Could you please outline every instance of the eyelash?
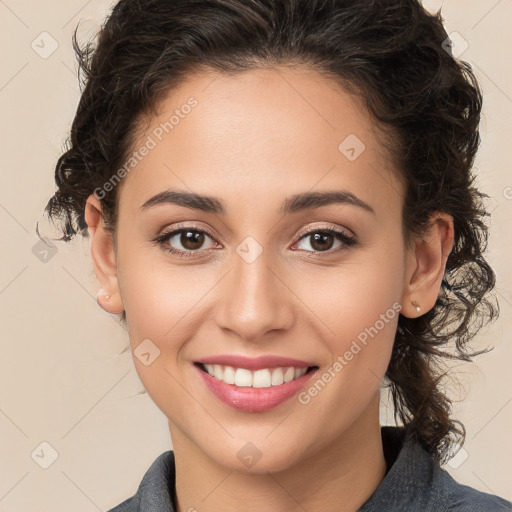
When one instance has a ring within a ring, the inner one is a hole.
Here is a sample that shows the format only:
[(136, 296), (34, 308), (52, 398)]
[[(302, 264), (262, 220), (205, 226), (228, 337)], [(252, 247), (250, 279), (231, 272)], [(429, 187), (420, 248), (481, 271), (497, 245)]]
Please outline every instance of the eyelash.
[[(214, 236), (208, 231), (191, 226), (179, 227), (181, 228), (165, 232), (154, 239), (153, 242), (157, 244), (165, 251), (183, 258), (195, 258), (195, 253), (202, 252), (198, 250), (194, 251), (183, 251), (174, 249), (166, 244), (168, 240), (181, 233), (189, 231), (206, 234), (214, 240)], [(346, 246), (345, 249), (352, 247), (358, 243), (355, 238), (348, 235), (345, 232), (336, 230), (331, 228), (324, 228), (320, 227), (306, 232), (299, 233), (297, 243), (307, 237), (317, 233), (328, 234), (332, 235)], [(344, 249), (342, 247), (335, 250), (323, 251), (305, 251), (310, 252), (324, 254), (322, 253), (332, 254)], [(207, 253), (216, 249), (206, 249)], [(314, 258), (315, 256), (308, 256)]]

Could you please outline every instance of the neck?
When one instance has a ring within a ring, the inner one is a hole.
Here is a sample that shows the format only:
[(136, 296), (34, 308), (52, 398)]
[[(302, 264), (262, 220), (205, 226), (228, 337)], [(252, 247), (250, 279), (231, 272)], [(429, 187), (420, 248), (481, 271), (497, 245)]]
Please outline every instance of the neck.
[(379, 417), (379, 398), (377, 394), (362, 415), (336, 439), (311, 455), (296, 459), (294, 464), (278, 472), (258, 474), (238, 472), (220, 465), (205, 454), (185, 435), (176, 426), (169, 423), (175, 456), (176, 472), (175, 500), (177, 507), (176, 512), (184, 512), (206, 510), (210, 512), (238, 512), (243, 504), (244, 512), (267, 510), (278, 512), (288, 512), (292, 510), (306, 510), (310, 512), (356, 512), (378, 487), (386, 473), (386, 463), (383, 450)]

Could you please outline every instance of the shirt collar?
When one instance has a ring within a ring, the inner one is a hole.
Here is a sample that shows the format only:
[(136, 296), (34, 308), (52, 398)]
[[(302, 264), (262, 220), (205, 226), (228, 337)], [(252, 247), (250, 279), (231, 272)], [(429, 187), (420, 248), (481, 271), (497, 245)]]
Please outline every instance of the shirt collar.
[(435, 475), (442, 471), (434, 459), (404, 427), (384, 426), (380, 428), (387, 467), (387, 472), (383, 480), (367, 501), (360, 507), (359, 512), (379, 512), (383, 510), (426, 510), (432, 501), (433, 481)]

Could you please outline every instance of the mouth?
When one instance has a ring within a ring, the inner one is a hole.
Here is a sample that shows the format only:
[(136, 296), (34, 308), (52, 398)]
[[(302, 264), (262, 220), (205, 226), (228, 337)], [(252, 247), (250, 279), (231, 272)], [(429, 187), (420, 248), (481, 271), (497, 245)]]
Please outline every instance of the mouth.
[(233, 384), (240, 387), (265, 388), (279, 386), (291, 381), (296, 380), (309, 373), (318, 369), (318, 366), (301, 367), (285, 366), (281, 367), (265, 368), (254, 370), (238, 367), (216, 364), (209, 364), (198, 362), (193, 363), (201, 370), (214, 378), (227, 384)]

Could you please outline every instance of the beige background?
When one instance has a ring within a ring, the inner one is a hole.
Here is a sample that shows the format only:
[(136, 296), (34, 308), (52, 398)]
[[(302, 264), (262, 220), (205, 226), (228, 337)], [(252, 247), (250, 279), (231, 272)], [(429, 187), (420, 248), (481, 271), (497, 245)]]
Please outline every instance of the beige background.
[[(2, 245), (0, 275), (1, 346), (0, 369), (0, 512), (71, 510), (78, 512), (107, 510), (133, 494), (147, 468), (160, 453), (171, 448), (166, 419), (142, 390), (129, 352), (121, 352), (128, 342), (127, 334), (114, 318), (99, 308), (95, 299), (98, 288), (88, 253), (88, 240), (58, 245), (43, 263), (34, 226), (54, 189), (53, 172), (79, 99), (71, 35), (79, 19), (83, 19), (82, 38), (98, 28), (111, 4), (104, 0), (54, 0), (43, 2), (20, 0), (0, 0), (0, 30), (2, 63), (0, 70), (1, 141), (0, 221)], [(454, 405), (454, 414), (465, 423), (468, 433), (465, 451), (445, 467), (456, 480), (476, 488), (512, 499), (512, 435), (512, 379), (509, 365), (512, 360), (512, 279), (510, 256), (512, 249), (512, 175), (510, 162), (512, 101), (511, 35), (512, 1), (445, 0), (443, 7), (448, 32), (457, 31), (470, 45), (460, 58), (472, 63), (485, 94), (481, 149), (477, 162), (480, 186), (491, 196), (492, 228), (489, 258), (497, 273), (501, 318), (478, 336), (478, 347), (495, 344), (494, 351), (476, 358), (474, 363), (458, 363), (459, 381), (453, 381), (451, 395), (466, 401)], [(428, 0), (425, 7), (437, 10), (443, 2)], [(39, 465), (51, 462), (52, 448), (59, 456), (46, 470)], [(383, 408), (382, 423), (391, 422), (391, 415)], [(55, 44), (59, 45), (51, 55), (45, 55)]]

